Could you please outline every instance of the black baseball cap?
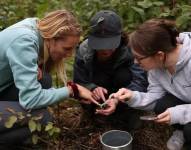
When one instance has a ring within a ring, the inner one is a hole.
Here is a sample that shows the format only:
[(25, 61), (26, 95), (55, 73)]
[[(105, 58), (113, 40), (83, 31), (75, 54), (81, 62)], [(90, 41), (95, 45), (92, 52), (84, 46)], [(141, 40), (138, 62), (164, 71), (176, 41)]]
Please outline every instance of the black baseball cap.
[(90, 22), (90, 30), (88, 38), (88, 43), (89, 47), (96, 50), (111, 49), (115, 49), (120, 45), (122, 30), (122, 25), (121, 18), (114, 12), (110, 10), (103, 10), (98, 12), (92, 17), (92, 18)]

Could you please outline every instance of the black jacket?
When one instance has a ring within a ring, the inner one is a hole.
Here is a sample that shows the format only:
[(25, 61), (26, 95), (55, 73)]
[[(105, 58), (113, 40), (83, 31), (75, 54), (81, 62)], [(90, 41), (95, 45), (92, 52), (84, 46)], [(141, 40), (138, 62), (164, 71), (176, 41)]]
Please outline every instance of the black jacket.
[[(78, 83), (86, 87), (91, 90), (101, 85), (98, 84), (96, 85), (93, 80), (94, 76), (94, 70), (100, 66), (95, 65), (95, 50), (89, 48), (88, 45), (88, 39), (85, 40), (85, 41), (81, 43), (79, 47), (76, 51), (74, 66), (74, 77), (73, 75), (74, 82)], [(112, 60), (113, 62), (113, 70), (114, 72), (120, 68), (122, 67), (129, 70), (130, 73), (131, 71), (131, 75), (132, 77), (130, 83), (125, 85), (125, 87), (132, 90), (141, 91), (146, 91), (147, 85), (148, 85), (147, 81), (147, 77), (145, 71), (144, 71), (136, 64), (134, 64), (134, 59), (131, 50), (125, 45), (121, 45), (117, 48)], [(113, 82), (117, 82), (119, 81), (115, 81)]]

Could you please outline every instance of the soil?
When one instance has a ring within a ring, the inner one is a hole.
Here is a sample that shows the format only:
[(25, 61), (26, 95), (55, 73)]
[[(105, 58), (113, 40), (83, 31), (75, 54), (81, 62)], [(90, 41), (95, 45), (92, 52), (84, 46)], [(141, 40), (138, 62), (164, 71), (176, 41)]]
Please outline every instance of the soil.
[[(67, 102), (65, 100), (65, 102), (61, 107), (61, 115), (60, 115), (62, 122), (60, 125), (62, 124), (62, 136), (61, 134), (62, 139), (60, 142), (60, 146), (55, 149), (70, 150), (101, 150), (100, 135), (109, 130), (115, 129), (123, 130), (127, 131), (125, 127), (125, 124), (113, 124), (110, 122), (105, 121), (101, 121), (98, 119), (94, 119), (97, 117), (93, 117), (89, 115), (84, 111), (79, 103), (75, 103), (75, 102), (71, 104), (71, 101)], [(166, 142), (172, 133), (172, 129), (169, 126), (165, 125), (160, 125), (155, 123), (151, 121), (142, 121), (142, 124), (140, 128), (130, 132), (133, 136), (133, 150), (167, 150), (166, 146)], [(142, 112), (144, 115), (149, 113), (147, 112)]]

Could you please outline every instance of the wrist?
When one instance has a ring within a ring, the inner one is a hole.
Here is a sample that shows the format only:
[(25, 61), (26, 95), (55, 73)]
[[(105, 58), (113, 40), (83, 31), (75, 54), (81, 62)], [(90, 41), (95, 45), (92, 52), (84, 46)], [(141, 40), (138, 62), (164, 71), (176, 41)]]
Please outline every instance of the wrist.
[(119, 101), (117, 100), (119, 99), (114, 98), (112, 99), (116, 106), (117, 106)]
[(69, 96), (72, 97), (74, 96), (73, 90), (71, 86), (67, 85), (67, 86), (69, 90)]
[(79, 99), (79, 92), (77, 84), (76, 84), (73, 82), (69, 81), (68, 83), (67, 81), (67, 86), (71, 89), (70, 92), (71, 90), (70, 94), (72, 94), (70, 96), (76, 99)]

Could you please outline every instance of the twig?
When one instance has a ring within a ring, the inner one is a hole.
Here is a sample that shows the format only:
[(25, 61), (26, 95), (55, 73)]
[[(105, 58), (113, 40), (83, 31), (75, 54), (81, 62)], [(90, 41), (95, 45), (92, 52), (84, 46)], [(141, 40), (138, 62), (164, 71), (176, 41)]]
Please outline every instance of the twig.
[(93, 148), (80, 143), (76, 142), (74, 143), (77, 144), (78, 144), (86, 149), (86, 150), (88, 149), (92, 150), (90, 149), (95, 150), (98, 148)]
[(50, 146), (54, 146), (54, 144), (53, 144), (49, 141), (47, 141), (42, 138), (38, 136), (38, 139), (43, 142)]

